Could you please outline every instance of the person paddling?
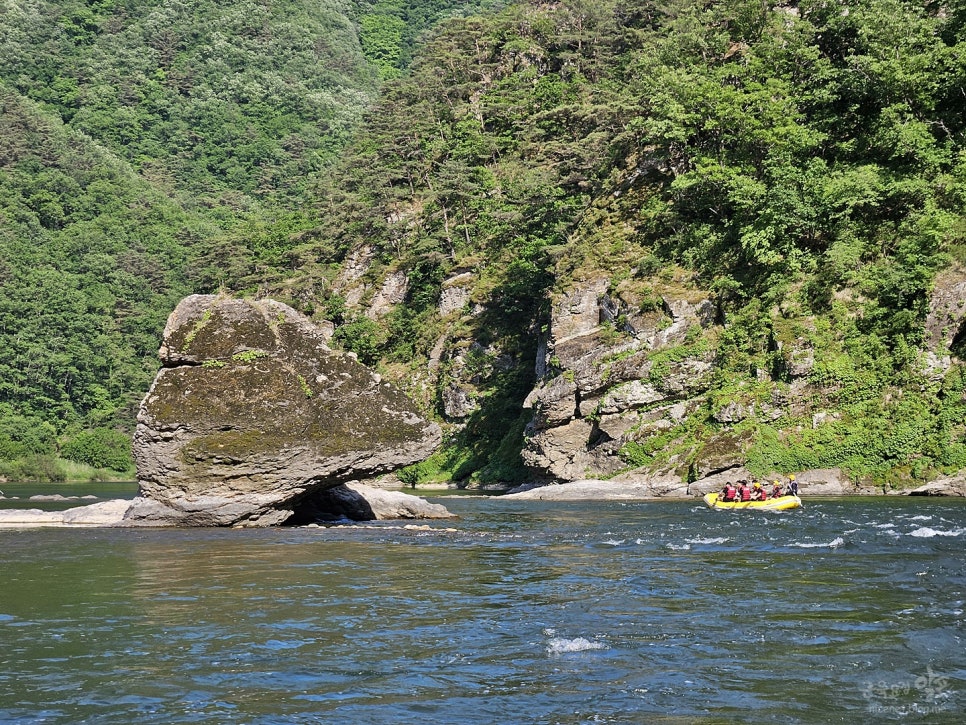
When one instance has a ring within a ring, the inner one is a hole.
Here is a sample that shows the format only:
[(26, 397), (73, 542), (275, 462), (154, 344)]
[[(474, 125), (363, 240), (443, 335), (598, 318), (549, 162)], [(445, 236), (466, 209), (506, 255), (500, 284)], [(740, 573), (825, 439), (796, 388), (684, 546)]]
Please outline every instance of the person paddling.
[(738, 492), (734, 485), (730, 482), (727, 482), (723, 488), (721, 492), (721, 500), (728, 502), (735, 501)]
[(788, 490), (789, 494), (797, 496), (798, 494), (798, 484), (793, 473), (788, 476), (789, 481)]
[(782, 496), (783, 492), (782, 487), (780, 481), (776, 479), (773, 482), (773, 486), (771, 494), (772, 498), (777, 498)]

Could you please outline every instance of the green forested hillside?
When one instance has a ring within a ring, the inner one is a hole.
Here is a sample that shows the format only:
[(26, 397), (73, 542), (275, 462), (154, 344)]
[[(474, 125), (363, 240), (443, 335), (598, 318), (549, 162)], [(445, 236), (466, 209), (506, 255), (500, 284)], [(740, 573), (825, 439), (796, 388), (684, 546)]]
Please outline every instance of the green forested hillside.
[[(84, 430), (130, 430), (132, 406), (145, 391), (163, 318), (180, 294), (218, 289), (271, 294), (337, 326), (334, 340), (409, 387), (431, 413), (444, 417), (443, 397), (456, 385), (471, 391), (476, 407), (453, 431), (446, 450), (409, 476), (514, 479), (526, 475), (519, 458), (539, 341), (548, 323), (548, 299), (582, 279), (605, 275), (613, 291), (654, 306), (669, 280), (711, 293), (728, 325), (714, 345), (716, 381), (702, 407), (674, 438), (638, 441), (624, 452), (630, 463), (700, 455), (701, 443), (721, 432), (712, 415), (720, 400), (769, 395), (782, 385), (775, 340), (804, 337), (818, 353), (811, 381), (838, 422), (811, 436), (801, 420), (744, 421), (737, 432), (758, 442), (748, 454), (762, 469), (841, 465), (860, 475), (925, 477), (938, 470), (966, 467), (959, 363), (940, 381), (925, 381), (919, 365), (929, 295), (938, 271), (962, 262), (966, 229), (966, 6), (962, 1), (800, 0), (486, 2), (150, 3), (9, 2), (0, 9), (0, 189), (0, 306), (0, 459), (67, 446)], [(382, 314), (366, 312), (384, 279), (396, 272), (406, 279), (406, 299)], [(439, 311), (448, 286), (463, 273), (469, 277), (467, 314)], [(344, 283), (345, 262), (364, 253), (363, 294), (352, 298)], [(767, 382), (748, 378), (748, 370), (777, 370)]]
[[(41, 0), (0, 5), (0, 475), (56, 476), (48, 456), (58, 452), (93, 465), (123, 470), (130, 466), (129, 441), (137, 406), (157, 368), (156, 352), (165, 318), (181, 295), (225, 287), (252, 291), (261, 281), (286, 274), (277, 264), (290, 235), (313, 224), (305, 209), (304, 188), (335, 160), (374, 97), (387, 55), (401, 70), (416, 36), (440, 17), (469, 5), (461, 2), (254, 3)], [(383, 39), (382, 56), (372, 47), (372, 34), (389, 15), (402, 24), (389, 47)], [(360, 43), (360, 23), (371, 29)]]
[(217, 203), (220, 195), (242, 192), (266, 198), (296, 192), (302, 180), (335, 152), (374, 90), (374, 74), (364, 59), (348, 10), (340, 2), (263, 4), (255, 2), (68, 2), (25, 3), (7, 10), (0, 73), (8, 86), (59, 116), (70, 128), (84, 133), (115, 152), (152, 180), (201, 196), (208, 203)]
[[(964, 466), (961, 368), (955, 364), (944, 380), (925, 379), (920, 364), (928, 299), (937, 271), (962, 261), (966, 231), (966, 155), (963, 144), (966, 82), (965, 5), (871, 0), (848, 2), (570, 2), (557, 4), (515, 3), (499, 14), (452, 21), (424, 49), (407, 76), (389, 85), (338, 175), (322, 188), (322, 244), (297, 250), (301, 265), (364, 241), (378, 253), (368, 271), (377, 283), (383, 270), (405, 269), (410, 297), (377, 325), (367, 317), (343, 313), (340, 299), (331, 300), (343, 342), (368, 360), (401, 365), (415, 381), (439, 334), (449, 335), (449, 356), (456, 358), (472, 341), (492, 352), (478, 361), (474, 384), (481, 406), (445, 451), (413, 476), (510, 476), (527, 413), (520, 413), (549, 293), (601, 273), (646, 305), (668, 279), (711, 292), (728, 324), (723, 339), (714, 341), (716, 381), (700, 410), (671, 435), (645, 440), (623, 452), (631, 465), (695, 455), (725, 427), (713, 420), (715, 405), (781, 393), (779, 342), (801, 337), (817, 354), (809, 382), (836, 422), (813, 433), (807, 420), (744, 421), (733, 433), (755, 441), (749, 454), (760, 471), (841, 465), (856, 475), (890, 480)], [(435, 306), (447, 278), (467, 269), (475, 274), (472, 295), (485, 314), (441, 321)], [(445, 366), (427, 403), (439, 406), (447, 375)], [(502, 354), (519, 362), (510, 370), (491, 363)], [(748, 376), (748, 371), (774, 371), (765, 382)], [(509, 454), (496, 471), (491, 453)]]
[[(492, 273), (519, 280), (519, 267), (540, 259), (545, 272), (634, 259), (645, 266), (672, 262), (689, 268), (729, 298), (779, 300), (794, 283), (808, 282), (814, 305), (836, 287), (857, 286), (876, 305), (868, 325), (894, 341), (921, 333), (921, 304), (935, 268), (948, 262), (963, 237), (963, 82), (962, 14), (947, 2), (923, 9), (916, 3), (877, 1), (847, 3), (799, 2), (765, 6), (758, 2), (719, 2), (699, 8), (688, 2), (517, 4), (500, 15), (452, 22), (427, 49), (408, 77), (389, 86), (336, 180), (327, 189), (323, 238), (351, 246), (361, 231), (389, 258), (412, 264), (419, 254), (436, 253), (442, 267), (459, 267), (466, 255), (508, 256), (512, 271), (504, 264)], [(403, 226), (390, 221), (408, 210), (413, 219)]]
[[(153, 376), (159, 332), (169, 309), (190, 286), (186, 277), (186, 260), (197, 253), (196, 242), (211, 237), (218, 227), (193, 215), (138, 176), (115, 155), (72, 132), (29, 101), (5, 88), (0, 89), (0, 372), (0, 458), (11, 459), (54, 452), (59, 434), (76, 434), (88, 428), (130, 433), (140, 397)], [(100, 438), (110, 442), (96, 465), (124, 467), (131, 462), (124, 437), (101, 432)]]

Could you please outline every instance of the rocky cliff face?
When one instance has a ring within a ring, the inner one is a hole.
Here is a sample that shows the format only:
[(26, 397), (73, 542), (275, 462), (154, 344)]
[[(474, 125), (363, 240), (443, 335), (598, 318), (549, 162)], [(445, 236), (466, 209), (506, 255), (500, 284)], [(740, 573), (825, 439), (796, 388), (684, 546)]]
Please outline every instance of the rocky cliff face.
[[(706, 345), (691, 344), (716, 323), (716, 309), (710, 299), (701, 293), (665, 295), (647, 305), (609, 295), (607, 279), (589, 280), (554, 302), (544, 366), (548, 372), (524, 403), (535, 413), (523, 455), (528, 466), (548, 477), (568, 481), (612, 476), (633, 467), (620, 455), (628, 442), (679, 425), (698, 404), (697, 400), (708, 387), (713, 351)], [(677, 354), (661, 357), (657, 352), (675, 349)]]
[[(813, 430), (840, 424), (841, 414), (828, 403), (839, 395), (840, 381), (815, 373), (818, 354), (817, 319), (772, 311), (756, 345), (764, 353), (747, 373), (722, 372), (721, 343), (731, 324), (716, 308), (708, 294), (672, 282), (664, 288), (653, 288), (650, 300), (616, 289), (608, 278), (585, 280), (554, 300), (544, 358), (537, 366), (542, 378), (525, 403), (534, 411), (523, 458), (539, 477), (552, 481), (612, 480), (652, 495), (694, 495), (717, 489), (725, 479), (751, 476), (745, 468), (753, 441), (749, 432), (764, 424), (783, 435), (785, 429), (800, 433), (803, 422)], [(966, 273), (955, 267), (938, 276), (931, 298), (920, 359), (924, 381), (938, 383), (966, 348)], [(834, 475), (824, 471), (798, 476), (805, 493), (856, 493), (870, 490), (835, 469)]]
[(276, 525), (318, 507), (325, 491), (348, 481), (369, 478), (424, 459), (441, 443), (439, 427), (420, 418), (411, 400), (348, 355), (329, 350), (323, 332), (289, 307), (271, 300), (251, 301), (196, 295), (182, 301), (168, 320), (160, 353), (163, 366), (141, 407), (133, 446), (141, 492), (126, 516), (127, 523), (197, 525)]
[[(397, 379), (428, 408), (435, 407), (449, 431), (478, 428), (498, 375), (532, 365), (520, 352), (537, 347), (536, 384), (523, 404), (532, 414), (521, 456), (535, 480), (547, 482), (608, 479), (652, 495), (697, 495), (718, 485), (721, 480), (752, 474), (836, 470), (821, 481), (799, 477), (806, 492), (860, 492), (885, 478), (863, 462), (853, 467), (849, 451), (875, 448), (891, 486), (909, 486), (935, 473), (917, 466), (917, 451), (907, 450), (910, 437), (919, 434), (895, 424), (917, 414), (911, 402), (903, 406), (903, 392), (877, 367), (875, 345), (882, 342), (870, 335), (866, 346), (861, 322), (870, 302), (857, 289), (838, 289), (829, 293), (827, 313), (809, 294), (825, 294), (821, 288), (737, 303), (726, 290), (699, 289), (695, 276), (681, 267), (668, 266), (648, 273), (615, 262), (563, 265), (576, 276), (551, 299), (549, 324), (540, 332), (533, 326), (532, 347), (505, 345), (491, 324), (500, 302), (483, 281), (483, 272), (461, 267), (443, 281), (427, 366), (410, 366)], [(923, 407), (935, 411), (952, 393), (942, 390), (966, 357), (966, 273), (957, 264), (938, 275), (929, 302), (922, 345), (908, 372), (915, 381), (905, 400), (922, 391)], [(366, 247), (347, 260), (335, 288), (358, 312), (379, 320), (407, 286), (396, 268), (379, 271)], [(959, 429), (951, 429), (949, 441), (932, 440), (937, 446), (956, 446)]]
[(937, 278), (930, 301), (929, 311), (925, 323), (925, 342), (926, 352), (924, 361), (926, 372), (937, 378), (941, 378), (950, 368), (953, 355), (962, 359), (966, 356), (966, 270), (957, 266), (941, 273)]

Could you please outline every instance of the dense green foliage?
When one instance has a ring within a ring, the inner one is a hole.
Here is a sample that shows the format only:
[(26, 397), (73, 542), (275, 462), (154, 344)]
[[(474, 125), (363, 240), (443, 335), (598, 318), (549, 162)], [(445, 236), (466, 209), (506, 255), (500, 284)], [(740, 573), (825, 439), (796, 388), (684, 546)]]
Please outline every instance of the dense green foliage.
[(361, 53), (352, 23), (341, 2), (327, 1), (315, 4), (239, 2), (173, 2), (65, 0), (33, 3), (5, 14), (5, 30), (0, 48), (0, 76), (19, 93), (44, 105), (71, 127), (106, 145), (151, 179), (203, 197), (211, 203), (230, 204), (230, 197), (241, 192), (265, 198), (296, 193), (306, 176), (336, 151), (374, 90), (372, 74)]
[[(375, 247), (384, 265), (414, 271), (428, 262), (444, 270), (437, 280), (466, 268), (479, 274), (473, 298), (486, 302), (487, 313), (458, 334), (500, 347), (526, 367), (532, 356), (546, 292), (591, 274), (647, 277), (670, 265), (691, 271), (696, 285), (713, 291), (731, 321), (716, 360), (719, 377), (703, 415), (661, 450), (700, 456), (701, 440), (714, 436), (713, 400), (742, 394), (748, 370), (776, 370), (773, 388), (782, 384), (772, 345), (777, 320), (818, 319), (831, 322), (806, 336), (820, 354), (811, 380), (840, 422), (810, 434), (788, 419), (750, 429), (753, 468), (839, 465), (875, 479), (961, 465), (963, 410), (959, 397), (916, 377), (928, 296), (936, 271), (963, 257), (966, 199), (964, 7), (960, 4), (893, 1), (764, 3), (750, 0), (715, 2), (570, 2), (559, 4), (515, 3), (499, 14), (451, 21), (435, 36), (404, 77), (388, 85), (339, 172), (322, 187), (325, 249), (310, 245), (295, 252), (302, 261), (350, 249), (362, 238)], [(415, 341), (433, 339), (438, 321), (413, 298), (394, 314), (382, 339), (369, 324), (367, 356), (416, 360), (427, 354)], [(506, 428), (506, 412), (490, 417), (485, 403), (470, 424), (495, 432)], [(466, 475), (466, 457), (445, 452), (436, 458), (453, 460)]]
[[(717, 347), (715, 384), (704, 407), (677, 432), (628, 447), (629, 462), (700, 456), (703, 442), (723, 433), (713, 416), (721, 401), (781, 394), (787, 385), (776, 340), (802, 338), (816, 351), (811, 403), (839, 417), (815, 430), (804, 420), (749, 421), (732, 432), (754, 442), (748, 463), (762, 470), (838, 465), (879, 481), (965, 466), (960, 368), (933, 382), (917, 373), (928, 298), (937, 271), (962, 260), (966, 242), (966, 6), (963, 2), (861, 1), (664, 0), (525, 2), (382, 0), (378, 2), (252, 3), (51, 0), (5, 5), (0, 15), (0, 459), (53, 453), (60, 444), (84, 461), (81, 430), (131, 429), (133, 407), (147, 387), (163, 319), (181, 294), (218, 289), (268, 293), (337, 324), (335, 341), (404, 383), (435, 414), (449, 382), (472, 377), (477, 409), (439, 454), (408, 478), (519, 479), (524, 412), (550, 292), (601, 273), (645, 289), (666, 269), (684, 270), (695, 286), (712, 291), (729, 323)], [(346, 256), (364, 244), (372, 251), (371, 282), (400, 269), (409, 280), (407, 299), (376, 319), (330, 290)], [(443, 318), (436, 307), (448, 278), (470, 271), (475, 314)], [(426, 378), (426, 364), (439, 340), (444, 348), (437, 378)], [(772, 376), (764, 386), (749, 370)]]
[(130, 470), (132, 463), (129, 438), (119, 431), (100, 428), (98, 429), (81, 431), (61, 445), (60, 452), (64, 458), (89, 465), (94, 468), (103, 468), (121, 472)]
[[(118, 458), (110, 431), (132, 432), (136, 408), (157, 367), (156, 354), (165, 317), (184, 294), (219, 288), (252, 289), (263, 279), (277, 277), (291, 236), (313, 225), (301, 209), (304, 187), (334, 160), (376, 92), (378, 74), (359, 46), (357, 20), (374, 9), (369, 3), (253, 3), (44, 0), (0, 6), (0, 461), (59, 454), (103, 468), (131, 468), (130, 453)], [(462, 3), (416, 3), (392, 7), (416, 9), (416, 20), (405, 28), (404, 45), (440, 15)], [(44, 466), (26, 466), (44, 476)]]
[(0, 374), (0, 420), (6, 420), (7, 436), (35, 453), (52, 451), (54, 435), (21, 430), (22, 426), (60, 432), (79, 426), (118, 426), (129, 430), (139, 401), (155, 370), (158, 333), (170, 308), (189, 287), (184, 269), (197, 241), (210, 235), (216, 227), (194, 216), (131, 172), (130, 168), (107, 151), (84, 143), (57, 121), (47, 118), (34, 104), (0, 88), (0, 125), (4, 142), (0, 179)]
[(500, 0), (378, 0), (371, 3), (361, 3), (359, 22), (359, 39), (364, 55), (378, 70), (382, 78), (398, 77), (409, 64), (423, 34), (441, 19), (450, 16), (465, 15), (475, 11), (504, 4)]

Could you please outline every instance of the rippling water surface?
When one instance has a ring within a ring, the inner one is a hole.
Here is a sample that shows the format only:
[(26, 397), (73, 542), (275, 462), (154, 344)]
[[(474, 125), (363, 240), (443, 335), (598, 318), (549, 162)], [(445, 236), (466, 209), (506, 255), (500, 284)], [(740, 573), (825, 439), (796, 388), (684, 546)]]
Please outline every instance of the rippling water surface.
[(516, 502), (501, 498), (457, 497), (442, 501), (462, 519), (421, 529), (386, 521), (367, 527), (248, 530), (107, 530), (39, 529), (0, 531), (0, 723), (496, 723), (961, 722), (966, 705), (966, 501), (886, 498), (807, 500), (805, 509), (783, 513), (717, 512), (689, 502), (593, 503)]

